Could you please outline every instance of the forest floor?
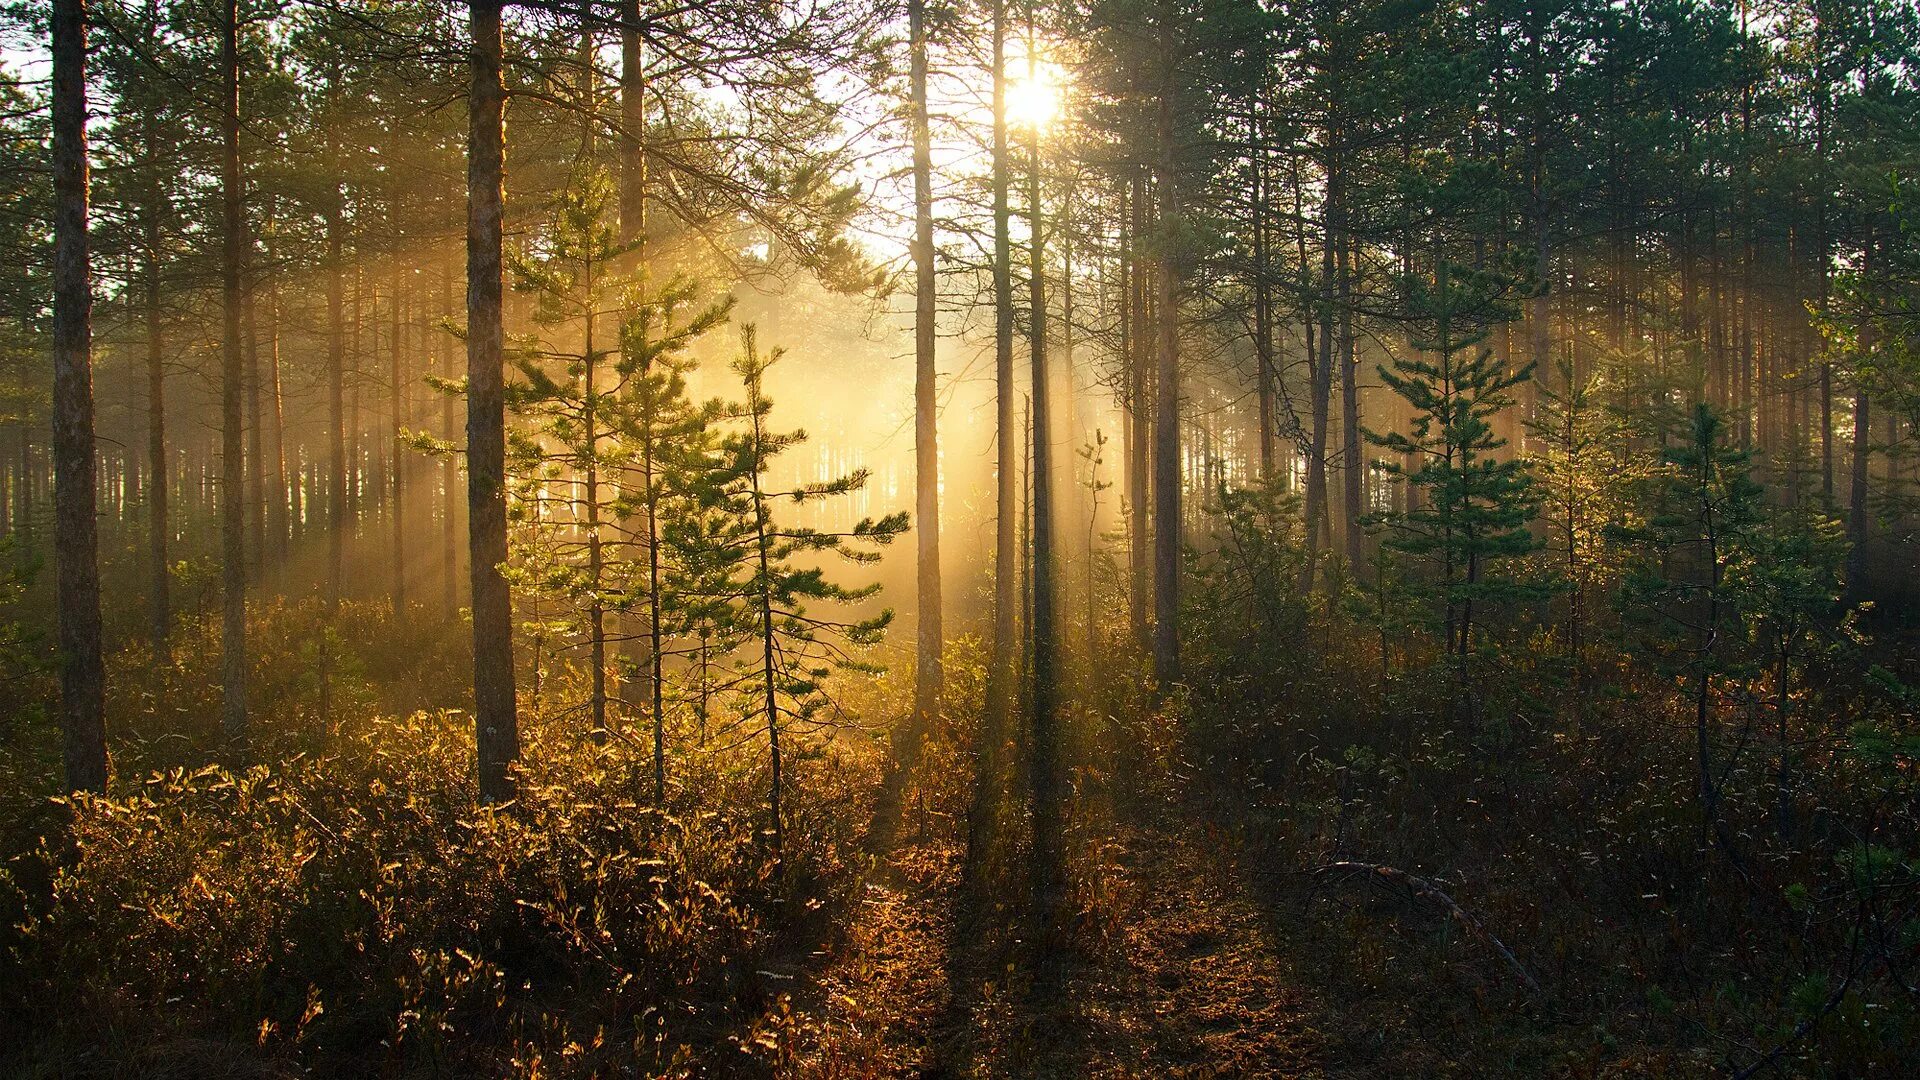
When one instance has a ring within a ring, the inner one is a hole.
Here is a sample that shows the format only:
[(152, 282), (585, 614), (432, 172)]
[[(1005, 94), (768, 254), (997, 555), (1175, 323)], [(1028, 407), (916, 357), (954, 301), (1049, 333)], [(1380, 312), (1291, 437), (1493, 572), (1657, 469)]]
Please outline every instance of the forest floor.
[(1273, 934), (1273, 922), (1255, 901), (1230, 843), (1213, 828), (1172, 817), (1152, 824), (1110, 823), (1079, 838), (1107, 866), (1099, 893), (1077, 892), (1080, 910), (1071, 939), (1042, 973), (1031, 972), (1018, 911), (966, 899), (960, 845), (914, 832), (885, 847), (845, 932), (802, 979), (792, 996), (794, 1053), (782, 1075), (816, 1078), (881, 1077), (1300, 1077), (1329, 1075), (1324, 1065), (1323, 1006), (1305, 991)]

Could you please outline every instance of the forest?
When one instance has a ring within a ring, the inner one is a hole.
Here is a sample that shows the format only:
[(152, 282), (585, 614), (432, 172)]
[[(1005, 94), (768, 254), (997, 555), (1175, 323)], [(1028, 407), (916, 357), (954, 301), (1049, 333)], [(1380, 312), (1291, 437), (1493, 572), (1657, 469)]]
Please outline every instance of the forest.
[(1885, 0), (0, 0), (0, 1078), (544, 1077), (1905, 1077), (1920, 1053), (1920, 4)]

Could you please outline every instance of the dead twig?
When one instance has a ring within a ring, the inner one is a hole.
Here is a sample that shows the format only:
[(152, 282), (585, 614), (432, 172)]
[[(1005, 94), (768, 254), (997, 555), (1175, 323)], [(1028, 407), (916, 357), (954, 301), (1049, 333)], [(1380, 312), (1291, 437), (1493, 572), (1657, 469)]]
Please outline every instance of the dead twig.
[(1316, 868), (1313, 872), (1316, 876), (1333, 872), (1365, 873), (1370, 879), (1396, 886), (1413, 896), (1438, 906), (1473, 937), (1498, 955), (1533, 995), (1542, 995), (1541, 987), (1508, 947), (1484, 927), (1479, 919), (1464, 909), (1443, 890), (1429, 880), (1387, 865), (1354, 861), (1338, 861)]

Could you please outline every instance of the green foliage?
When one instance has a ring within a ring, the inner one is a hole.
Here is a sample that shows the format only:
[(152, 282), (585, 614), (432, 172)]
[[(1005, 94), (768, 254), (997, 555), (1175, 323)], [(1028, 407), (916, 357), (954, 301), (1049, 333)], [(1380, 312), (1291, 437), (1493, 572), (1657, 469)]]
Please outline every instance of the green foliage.
[(1403, 459), (1384, 463), (1388, 474), (1404, 477), (1419, 497), (1415, 508), (1379, 516), (1388, 529), (1386, 544), (1425, 563), (1440, 609), (1449, 654), (1471, 653), (1474, 602), (1509, 601), (1540, 596), (1543, 588), (1502, 572), (1502, 566), (1521, 559), (1539, 546), (1529, 526), (1539, 510), (1540, 497), (1527, 462), (1494, 454), (1506, 441), (1495, 434), (1490, 419), (1514, 405), (1508, 391), (1531, 377), (1531, 368), (1511, 371), (1483, 344), (1487, 332), (1476, 324), (1489, 309), (1492, 281), (1477, 275), (1464, 275), (1442, 263), (1431, 286), (1412, 281), (1412, 306), (1430, 320), (1432, 335), (1379, 371), (1382, 381), (1414, 410), (1410, 432), (1368, 433), (1369, 442)]
[(1685, 442), (1662, 453), (1662, 468), (1643, 486), (1644, 525), (1612, 524), (1607, 536), (1627, 549), (1629, 564), (1619, 594), (1632, 625), (1672, 670), (1717, 672), (1739, 661), (1728, 632), (1738, 630), (1738, 608), (1728, 593), (1728, 570), (1760, 526), (1759, 486), (1749, 478), (1750, 454), (1727, 444), (1723, 420), (1708, 405), (1697, 405)]
[(1620, 413), (1601, 404), (1609, 383), (1600, 375), (1578, 381), (1570, 364), (1560, 365), (1559, 389), (1541, 385), (1537, 413), (1526, 425), (1534, 441), (1530, 460), (1541, 496), (1549, 536), (1537, 555), (1565, 585), (1568, 595), (1566, 633), (1569, 652), (1577, 655), (1596, 594), (1618, 574), (1617, 551), (1605, 541), (1607, 526), (1625, 520), (1631, 508), (1628, 500), (1643, 458), (1628, 444), (1628, 425)]
[(863, 488), (870, 475), (864, 470), (779, 490), (769, 487), (769, 473), (778, 456), (805, 442), (805, 432), (773, 432), (767, 427), (773, 404), (763, 390), (764, 373), (785, 355), (780, 349), (759, 353), (752, 327), (747, 327), (734, 366), (746, 398), (732, 418), (738, 429), (722, 442), (722, 479), (715, 489), (716, 518), (703, 537), (706, 564), (704, 592), (723, 599), (755, 642), (740, 659), (738, 685), (749, 716), (758, 715), (769, 728), (814, 727), (837, 720), (828, 682), (837, 671), (878, 671), (860, 650), (878, 644), (893, 618), (890, 608), (862, 617), (839, 619), (809, 609), (818, 603), (853, 604), (878, 594), (879, 582), (850, 587), (835, 583), (820, 562), (832, 556), (857, 565), (877, 563), (883, 548), (908, 528), (905, 512), (859, 521), (847, 532), (782, 525), (773, 514), (776, 502), (805, 503), (845, 496)]
[(1204, 507), (1211, 536), (1189, 563), (1192, 586), (1191, 604), (1199, 618), (1200, 637), (1213, 643), (1221, 663), (1243, 662), (1256, 665), (1286, 649), (1307, 622), (1306, 598), (1298, 592), (1298, 578), (1305, 561), (1299, 496), (1284, 491), (1276, 479), (1256, 487), (1236, 489), (1220, 483)]
[(582, 161), (558, 196), (546, 228), (511, 265), (516, 286), (534, 295), (534, 322), (544, 333), (517, 340), (512, 359), (519, 378), (508, 385), (507, 405), (521, 422), (509, 432), (509, 470), (515, 486), (511, 517), (520, 526), (512, 575), (516, 583), (562, 603), (562, 610), (583, 618), (589, 606), (621, 611), (657, 602), (642, 574), (659, 529), (638, 534), (630, 519), (640, 511), (656, 522), (667, 500), (700, 482), (703, 430), (716, 407), (697, 407), (686, 398), (687, 349), (725, 321), (729, 304), (699, 305), (695, 283), (679, 278), (655, 292), (644, 287), (641, 276), (618, 268), (632, 246), (619, 242), (613, 222), (615, 192), (607, 171)]

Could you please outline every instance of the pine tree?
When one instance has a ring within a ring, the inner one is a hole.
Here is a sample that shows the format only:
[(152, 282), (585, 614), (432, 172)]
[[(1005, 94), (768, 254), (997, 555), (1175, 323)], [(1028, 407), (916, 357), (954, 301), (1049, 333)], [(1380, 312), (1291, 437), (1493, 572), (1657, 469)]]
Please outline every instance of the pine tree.
[(1726, 585), (1748, 617), (1751, 646), (1768, 682), (1776, 745), (1776, 829), (1783, 840), (1790, 838), (1793, 827), (1793, 776), (1792, 704), (1797, 683), (1804, 682), (1805, 668), (1840, 646), (1841, 637), (1833, 632), (1850, 616), (1841, 603), (1846, 590), (1844, 568), (1848, 549), (1842, 522), (1809, 500), (1769, 510), (1728, 569)]
[(622, 311), (612, 263), (621, 254), (610, 212), (614, 192), (606, 175), (582, 158), (558, 198), (550, 222), (528, 251), (508, 260), (515, 287), (535, 295), (533, 322), (542, 331), (513, 342), (512, 359), (520, 379), (506, 387), (506, 408), (523, 422), (509, 432), (507, 460), (515, 496), (511, 516), (526, 534), (512, 580), (563, 600), (569, 612), (580, 608), (590, 667), (589, 731), (598, 741), (606, 738), (608, 696), (605, 616), (610, 594), (608, 575), (609, 546), (603, 527), (609, 499), (602, 489), (613, 463), (605, 372), (616, 341), (595, 335), (605, 319)]
[(1691, 686), (1702, 838), (1713, 832), (1731, 852), (1719, 815), (1720, 790), (1712, 754), (1712, 706), (1715, 681), (1741, 671), (1744, 659), (1735, 644), (1742, 629), (1739, 600), (1728, 572), (1752, 544), (1759, 521), (1759, 487), (1749, 476), (1751, 453), (1729, 445), (1722, 418), (1710, 406), (1700, 402), (1695, 409), (1687, 440), (1662, 454), (1663, 469), (1647, 485), (1644, 526), (1614, 526), (1607, 531), (1611, 539), (1629, 546), (1630, 564), (1619, 597), (1642, 644), (1655, 656), (1658, 664)]
[(768, 739), (770, 767), (769, 807), (771, 838), (776, 853), (782, 849), (783, 733), (802, 734), (833, 724), (836, 711), (828, 682), (836, 672), (878, 671), (858, 650), (880, 642), (894, 615), (889, 608), (870, 616), (841, 619), (816, 613), (808, 605), (854, 603), (876, 595), (880, 584), (846, 587), (833, 582), (816, 561), (833, 554), (859, 564), (877, 562), (882, 548), (908, 528), (905, 512), (861, 520), (845, 532), (781, 525), (773, 516), (776, 501), (803, 503), (845, 496), (862, 489), (870, 478), (864, 469), (827, 480), (776, 490), (769, 486), (769, 472), (777, 456), (805, 442), (805, 432), (774, 433), (768, 426), (772, 404), (764, 390), (764, 374), (783, 357), (781, 349), (760, 353), (752, 326), (743, 328), (743, 349), (733, 364), (747, 394), (737, 419), (744, 430), (726, 441), (726, 476), (719, 494), (730, 521), (711, 535), (713, 556), (727, 567), (732, 603), (752, 632), (753, 641), (740, 663), (749, 715), (759, 718)]
[[(507, 404), (522, 423), (510, 434), (509, 463), (516, 487), (515, 518), (523, 528), (515, 580), (560, 603), (560, 631), (585, 642), (590, 658), (589, 732), (603, 740), (607, 732), (608, 614), (644, 603), (649, 611), (649, 705), (654, 726), (657, 794), (664, 795), (664, 707), (662, 687), (662, 521), (668, 498), (698, 484), (684, 474), (704, 468), (698, 452), (713, 409), (696, 407), (686, 396), (687, 350), (693, 342), (726, 320), (728, 303), (697, 306), (695, 284), (683, 278), (650, 295), (636, 275), (619, 270), (630, 243), (619, 240), (614, 179), (605, 169), (580, 159), (534, 249), (511, 261), (516, 286), (536, 298), (533, 319), (540, 332), (517, 341), (513, 358), (520, 379), (508, 388)], [(639, 536), (626, 536), (620, 523), (637, 517)]]
[(715, 403), (695, 404), (688, 395), (687, 376), (694, 365), (686, 354), (690, 344), (724, 322), (731, 303), (698, 304), (695, 283), (683, 277), (653, 295), (636, 286), (628, 292), (617, 407), (611, 419), (621, 443), (621, 495), (614, 506), (616, 522), (633, 521), (645, 569), (629, 574), (622, 610), (629, 612), (644, 604), (648, 650), (645, 682), (652, 729), (656, 800), (664, 802), (666, 779), (666, 660), (676, 640), (688, 635), (699, 636), (704, 649), (726, 634), (710, 629), (709, 610), (696, 600), (689, 568), (699, 549), (697, 520), (713, 500), (718, 464), (711, 425), (722, 409)]
[(1529, 527), (1541, 502), (1528, 463), (1494, 455), (1506, 442), (1496, 435), (1490, 420), (1514, 404), (1508, 391), (1531, 377), (1531, 366), (1510, 372), (1485, 344), (1486, 282), (1470, 275), (1464, 284), (1454, 283), (1454, 271), (1442, 262), (1431, 285), (1414, 281), (1411, 305), (1431, 322), (1432, 337), (1414, 342), (1415, 350), (1377, 368), (1382, 381), (1414, 410), (1409, 433), (1368, 433), (1369, 441), (1398, 457), (1383, 464), (1387, 472), (1403, 477), (1421, 493), (1414, 508), (1380, 516), (1388, 529), (1387, 545), (1427, 562), (1434, 574), (1447, 655), (1461, 660), (1472, 654), (1476, 604), (1537, 596), (1539, 588), (1500, 571), (1539, 546)]
[(1623, 470), (1616, 455), (1628, 432), (1620, 416), (1604, 407), (1599, 399), (1606, 386), (1601, 378), (1575, 379), (1570, 365), (1561, 365), (1561, 383), (1566, 389), (1538, 388), (1538, 414), (1525, 425), (1532, 436), (1529, 462), (1538, 483), (1550, 536), (1542, 551), (1568, 594), (1564, 636), (1568, 659), (1579, 679), (1589, 619), (1588, 602), (1610, 573), (1605, 533), (1608, 523), (1621, 520), (1624, 488), (1636, 471), (1630, 465)]

